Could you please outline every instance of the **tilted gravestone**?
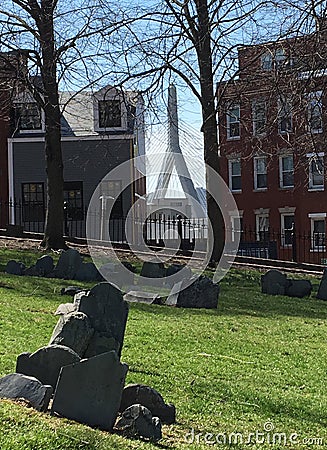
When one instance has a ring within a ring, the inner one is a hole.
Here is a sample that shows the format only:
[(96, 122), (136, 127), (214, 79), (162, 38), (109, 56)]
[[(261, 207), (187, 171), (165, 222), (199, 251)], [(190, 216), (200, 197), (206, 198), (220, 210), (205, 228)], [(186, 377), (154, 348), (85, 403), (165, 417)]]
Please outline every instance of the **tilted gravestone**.
[(302, 298), (310, 295), (312, 291), (312, 285), (310, 281), (306, 280), (289, 280), (291, 284), (287, 287), (286, 291), (286, 295), (292, 297)]
[(145, 261), (142, 266), (141, 272), (140, 275), (146, 278), (161, 278), (165, 277), (166, 271), (166, 270), (163, 263), (161, 262), (157, 262)]
[(83, 312), (73, 312), (72, 313), (61, 315), (50, 339), (49, 345), (55, 345), (53, 344), (62, 345), (70, 348), (73, 350), (82, 358), (89, 344), (94, 332), (89, 319)]
[[(203, 276), (198, 277), (193, 277), (194, 281), (184, 289), (184, 282), (176, 283), (173, 287), (171, 292), (166, 301), (166, 305), (188, 308), (200, 308), (213, 309), (217, 308), (218, 302), (218, 298), (220, 289), (219, 284), (214, 283), (210, 278)], [(190, 281), (186, 280), (186, 283), (192, 282), (192, 277)]]
[(78, 271), (82, 263), (82, 258), (78, 251), (74, 249), (69, 249), (62, 252), (60, 256), (54, 271), (56, 277), (64, 279), (73, 279)]
[(325, 269), (324, 270), (323, 275), (318, 289), (317, 298), (323, 300), (327, 300), (327, 268)]
[(261, 276), (261, 283), (262, 293), (273, 295), (286, 295), (287, 290), (290, 285), (290, 282), (285, 275), (276, 269), (271, 269), (266, 274)]
[[(90, 348), (98, 348), (97, 340), (105, 341), (104, 338), (108, 338), (112, 343), (111, 337), (119, 344), (118, 353), (120, 357), (128, 314), (128, 303), (124, 301), (122, 292), (118, 287), (110, 283), (99, 283), (88, 292), (84, 294), (80, 293), (75, 296), (75, 303), (77, 311), (82, 312), (89, 317), (91, 325), (95, 332), (90, 342)], [(93, 356), (88, 350), (87, 352), (88, 357)], [(113, 349), (109, 347), (107, 351)], [(101, 343), (100, 347), (104, 346)]]
[(6, 273), (14, 275), (23, 275), (24, 272), (26, 268), (24, 264), (22, 262), (18, 262), (14, 260), (10, 260), (7, 264), (5, 270)]
[(44, 255), (36, 261), (35, 267), (40, 276), (46, 276), (53, 272), (54, 268), (54, 263), (53, 258), (49, 255)]
[(0, 379), (0, 398), (17, 399), (23, 398), (29, 402), (31, 406), (40, 411), (46, 411), (53, 392), (52, 386), (48, 385), (43, 385), (39, 380), (34, 377), (28, 376), (18, 373), (17, 373), (7, 375)]
[(84, 359), (79, 362), (62, 368), (55, 391), (52, 408), (52, 413), (56, 413), (69, 419), (108, 431), (112, 430), (114, 424), (117, 416), (126, 375), (128, 368), (126, 364), (120, 362), (115, 351), (105, 353), (88, 359)]
[(161, 423), (159, 417), (154, 417), (149, 409), (144, 406), (140, 404), (134, 404), (129, 407), (123, 411), (121, 418), (120, 417), (116, 424), (114, 428), (121, 432), (125, 435), (129, 437), (141, 437), (149, 439), (153, 441), (158, 441), (162, 438)]
[(122, 413), (122, 411), (134, 404), (140, 404), (144, 406), (150, 410), (153, 416), (159, 417), (161, 421), (165, 423), (170, 424), (174, 423), (176, 419), (176, 410), (174, 405), (170, 404), (166, 404), (163, 398), (159, 392), (152, 388), (148, 386), (140, 384), (130, 384), (125, 386), (122, 394), (121, 404), (119, 409)]
[(52, 345), (50, 346), (43, 347), (33, 353), (23, 353), (18, 356), (16, 366), (16, 372), (26, 375), (32, 376), (36, 378), (46, 385), (50, 385), (55, 388), (61, 367), (79, 361), (80, 359), (79, 355), (70, 348), (58, 345)]

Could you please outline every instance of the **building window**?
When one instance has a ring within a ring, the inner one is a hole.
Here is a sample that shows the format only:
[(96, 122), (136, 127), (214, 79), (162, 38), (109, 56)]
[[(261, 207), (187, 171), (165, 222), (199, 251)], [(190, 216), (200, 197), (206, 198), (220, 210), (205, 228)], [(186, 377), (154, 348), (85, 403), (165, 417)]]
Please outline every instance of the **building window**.
[(230, 107), (227, 112), (227, 138), (230, 139), (235, 139), (240, 137), (240, 107), (239, 105), (235, 105), (231, 107)]
[(288, 133), (292, 132), (292, 104), (290, 98), (283, 96), (281, 96), (278, 101), (278, 130), (280, 134)]
[(122, 184), (122, 180), (105, 180), (107, 181), (102, 181), (100, 186), (101, 192), (101, 196), (103, 196), (106, 200), (107, 207), (109, 207), (109, 201), (110, 203), (110, 208), (112, 204), (110, 218), (123, 218), (123, 201)]
[(44, 183), (22, 183), (22, 216), (23, 222), (44, 222), (45, 218), (44, 188)]
[(233, 243), (237, 240), (242, 241), (243, 235), (243, 211), (239, 211), (239, 215), (231, 216), (231, 227), (232, 225), (231, 233), (231, 237)]
[(228, 161), (229, 171), (229, 186), (231, 191), (234, 192), (239, 192), (242, 190), (241, 175), (241, 159), (239, 158), (237, 159), (230, 160)]
[(277, 48), (275, 52), (275, 65), (276, 69), (280, 68), (284, 66), (286, 62), (286, 58), (285, 51), (283, 48)]
[(263, 241), (265, 242), (269, 241), (269, 213), (263, 212), (265, 213), (260, 213), (256, 214), (256, 237), (257, 241)]
[(311, 223), (311, 249), (314, 251), (325, 251), (326, 224), (325, 223), (327, 213), (314, 213), (309, 215)]
[(282, 48), (278, 48), (274, 51), (268, 51), (263, 54), (261, 58), (261, 65), (262, 69), (266, 71), (270, 71), (273, 69), (278, 69), (285, 66), (287, 61), (285, 50)]
[(14, 103), (14, 114), (15, 126), (20, 130), (25, 131), (42, 130), (41, 110), (35, 102), (26, 102), (24, 103)]
[(261, 60), (261, 66), (263, 70), (267, 70), (268, 71), (272, 70), (273, 64), (273, 57), (271, 52), (269, 51), (268, 51), (262, 55)]
[(309, 158), (309, 190), (324, 190), (324, 153), (319, 153), (317, 154), (310, 154), (306, 156)]
[(267, 160), (266, 156), (262, 156), (260, 157), (255, 157), (254, 160), (254, 189), (256, 190), (260, 190), (267, 189)]
[(294, 214), (282, 214), (281, 217), (281, 240), (282, 246), (291, 246), (293, 241), (293, 237), (295, 218)]
[(263, 100), (255, 100), (252, 105), (253, 127), (253, 134), (256, 135), (260, 135), (264, 133), (266, 128), (266, 102)]
[(321, 133), (323, 128), (322, 119), (322, 91), (318, 91), (312, 92), (308, 95), (308, 119), (309, 131), (312, 133)]
[(290, 188), (294, 187), (294, 168), (293, 155), (284, 155), (279, 158), (279, 162), (280, 182), (280, 187), (283, 188)]
[(76, 181), (70, 182), (64, 182), (64, 198), (65, 210), (68, 219), (75, 220), (84, 220), (83, 201), (83, 191), (82, 182)]
[(110, 100), (98, 100), (99, 124), (99, 128), (119, 128), (122, 126), (121, 107), (121, 101), (119, 100), (110, 99)]

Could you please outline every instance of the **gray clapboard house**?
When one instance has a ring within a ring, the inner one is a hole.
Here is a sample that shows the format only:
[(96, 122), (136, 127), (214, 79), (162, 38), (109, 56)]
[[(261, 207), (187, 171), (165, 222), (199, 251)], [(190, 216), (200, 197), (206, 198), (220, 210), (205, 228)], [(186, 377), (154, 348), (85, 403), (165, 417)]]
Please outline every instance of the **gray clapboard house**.
[[(66, 211), (66, 227), (71, 235), (85, 236), (85, 211), (95, 189), (103, 177), (113, 168), (135, 156), (144, 154), (143, 100), (136, 92), (124, 92), (108, 86), (95, 93), (89, 92), (73, 93), (65, 92), (61, 93), (62, 116), (61, 126), (62, 134), (62, 146), (64, 165), (64, 195)], [(9, 211), (9, 223), (23, 225), (26, 231), (43, 231), (46, 200), (46, 178), (44, 144), (44, 119), (33, 98), (24, 91), (15, 96), (13, 103), (14, 132), (8, 143), (9, 201), (16, 203)], [(137, 197), (145, 194), (145, 178), (124, 191), (115, 203), (112, 213), (113, 217), (124, 217)], [(115, 198), (120, 190), (122, 180), (110, 180), (106, 188), (106, 195)]]

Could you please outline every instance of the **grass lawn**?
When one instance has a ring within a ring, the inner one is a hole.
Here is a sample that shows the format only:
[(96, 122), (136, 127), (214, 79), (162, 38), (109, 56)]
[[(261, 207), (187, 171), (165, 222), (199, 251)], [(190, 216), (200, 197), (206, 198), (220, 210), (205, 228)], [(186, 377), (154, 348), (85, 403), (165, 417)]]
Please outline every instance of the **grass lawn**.
[[(106, 433), (66, 420), (39, 413), (23, 405), (4, 400), (0, 401), (0, 450), (155, 449), (205, 449), (209, 448), (294, 449), (323, 448), (327, 442), (327, 383), (326, 326), (327, 306), (325, 302), (315, 299), (315, 292), (307, 299), (265, 296), (260, 293), (260, 274), (254, 271), (232, 270), (222, 281), (218, 310), (195, 310), (131, 304), (122, 358), (129, 366), (127, 381), (147, 384), (157, 389), (167, 401), (175, 404), (177, 409), (177, 424), (163, 427), (163, 440), (158, 444), (123, 438), (117, 435)], [(53, 314), (59, 303), (70, 300), (59, 295), (60, 288), (73, 282), (27, 277), (14, 277), (0, 272), (0, 376), (14, 372), (17, 354), (26, 351), (32, 352), (48, 343), (56, 318)], [(0, 251), (0, 268), (4, 266), (8, 253)], [(316, 292), (319, 280), (314, 280)], [(239, 444), (232, 444), (237, 437)], [(35, 256), (26, 254), (27, 259)]]

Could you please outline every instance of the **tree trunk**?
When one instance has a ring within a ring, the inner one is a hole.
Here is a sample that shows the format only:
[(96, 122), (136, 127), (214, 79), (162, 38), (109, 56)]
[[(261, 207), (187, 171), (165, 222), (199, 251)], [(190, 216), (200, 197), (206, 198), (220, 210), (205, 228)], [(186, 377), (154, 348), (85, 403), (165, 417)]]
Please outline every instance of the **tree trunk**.
[(63, 221), (64, 217), (63, 206), (63, 165), (61, 143), (60, 110), (57, 78), (55, 45), (53, 19), (53, 4), (52, 0), (44, 0), (41, 15), (38, 26), (40, 34), (41, 42), (42, 60), (41, 73), (43, 85), (44, 97), (45, 131), (45, 150), (47, 181), (47, 202), (45, 226), (44, 237), (41, 245), (48, 249), (58, 249), (67, 248), (63, 236)]
[[(197, 53), (200, 75), (200, 81), (202, 104), (202, 117), (203, 121), (202, 130), (204, 138), (204, 155), (205, 163), (218, 173), (220, 172), (218, 150), (218, 139), (217, 124), (215, 104), (215, 94), (213, 78), (213, 70), (211, 42), (211, 33), (208, 12), (207, 0), (196, 0), (196, 4), (198, 16), (198, 39), (195, 46)], [(216, 265), (221, 257), (224, 245), (224, 226), (223, 217), (218, 204), (211, 194), (218, 188), (207, 172), (206, 177), (208, 218), (211, 224), (213, 232), (213, 242), (208, 244), (208, 248), (212, 247), (211, 262)], [(214, 196), (219, 198), (219, 192)]]

